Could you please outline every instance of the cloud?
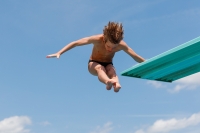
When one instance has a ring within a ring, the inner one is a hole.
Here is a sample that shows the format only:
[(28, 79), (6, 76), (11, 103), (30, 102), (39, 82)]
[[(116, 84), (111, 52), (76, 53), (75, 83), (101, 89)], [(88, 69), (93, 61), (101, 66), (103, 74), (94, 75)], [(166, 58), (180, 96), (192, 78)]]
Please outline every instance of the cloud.
[(168, 117), (173, 116), (175, 115), (169, 114), (154, 114), (150, 115), (146, 114), (148, 115), (140, 114), (142, 115), (126, 115), (129, 117), (136, 117), (141, 118), (154, 117)]
[(43, 121), (45, 122), (41, 122), (40, 125), (45, 126), (51, 125), (51, 123), (47, 121)]
[(99, 126), (97, 126), (95, 130), (89, 133), (109, 133), (113, 130), (112, 123), (113, 122), (107, 122), (106, 125), (105, 123), (103, 127)]
[(160, 82), (156, 81), (148, 81), (147, 84), (149, 84), (155, 87), (156, 88), (164, 88), (166, 86), (164, 85)]
[(200, 73), (195, 73), (197, 74), (194, 74), (190, 76), (183, 78), (174, 82), (175, 83), (176, 83), (175, 87), (174, 88), (169, 90), (169, 91), (173, 93), (178, 92), (182, 90), (192, 90), (198, 88), (196, 87), (200, 87), (200, 83), (199, 81), (200, 77)]
[(25, 116), (12, 116), (14, 117), (5, 118), (4, 120), (0, 121), (0, 133), (27, 133), (31, 132), (27, 129), (25, 129), (25, 128), (26, 125), (30, 125), (31, 123), (31, 121), (29, 117)]
[(197, 113), (192, 115), (188, 118), (178, 119), (173, 118), (168, 120), (161, 120), (163, 119), (158, 120), (155, 122), (154, 123), (154, 124), (150, 126), (145, 129), (140, 129), (135, 132), (136, 133), (169, 133), (171, 131), (177, 130), (184, 129), (188, 127), (195, 126), (199, 124), (200, 124), (200, 113)]
[(196, 73), (196, 74), (191, 75), (184, 78), (180, 79), (176, 81), (175, 81), (169, 85), (167, 82), (165, 85), (165, 83), (157, 81), (148, 81), (147, 84), (149, 84), (156, 88), (166, 88), (169, 92), (174, 93), (180, 92), (182, 90), (193, 90), (198, 88), (199, 86), (200, 88), (200, 83), (199, 81), (200, 77), (200, 73)]

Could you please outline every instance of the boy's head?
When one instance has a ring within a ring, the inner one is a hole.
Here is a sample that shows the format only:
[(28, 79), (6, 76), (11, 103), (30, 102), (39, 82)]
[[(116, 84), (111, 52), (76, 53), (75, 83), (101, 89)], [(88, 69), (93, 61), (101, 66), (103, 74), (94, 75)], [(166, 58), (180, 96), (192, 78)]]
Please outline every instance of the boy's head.
[(109, 21), (108, 25), (104, 27), (103, 32), (104, 36), (104, 40), (105, 42), (109, 41), (114, 44), (118, 44), (123, 38), (123, 35), (124, 33), (122, 24), (120, 23), (111, 22)]

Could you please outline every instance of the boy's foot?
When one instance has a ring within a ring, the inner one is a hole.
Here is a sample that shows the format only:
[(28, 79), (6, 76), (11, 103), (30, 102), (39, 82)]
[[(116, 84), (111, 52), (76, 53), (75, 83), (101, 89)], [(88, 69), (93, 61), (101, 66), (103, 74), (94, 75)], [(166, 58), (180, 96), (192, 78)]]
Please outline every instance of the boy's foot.
[(107, 81), (106, 85), (106, 89), (109, 90), (112, 88), (112, 85), (116, 84), (116, 81), (115, 81), (111, 79), (112, 80)]
[(121, 89), (121, 85), (117, 82), (114, 84), (113, 85), (114, 91), (117, 92)]

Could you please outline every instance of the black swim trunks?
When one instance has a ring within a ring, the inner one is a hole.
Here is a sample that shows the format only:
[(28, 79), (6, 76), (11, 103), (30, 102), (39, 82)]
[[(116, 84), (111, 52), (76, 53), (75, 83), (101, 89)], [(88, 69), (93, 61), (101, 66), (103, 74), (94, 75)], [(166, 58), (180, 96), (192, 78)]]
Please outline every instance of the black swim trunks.
[(113, 64), (112, 62), (101, 62), (93, 60), (89, 60), (89, 62), (87, 63), (94, 62), (99, 63), (101, 65), (105, 67), (110, 64), (114, 65)]

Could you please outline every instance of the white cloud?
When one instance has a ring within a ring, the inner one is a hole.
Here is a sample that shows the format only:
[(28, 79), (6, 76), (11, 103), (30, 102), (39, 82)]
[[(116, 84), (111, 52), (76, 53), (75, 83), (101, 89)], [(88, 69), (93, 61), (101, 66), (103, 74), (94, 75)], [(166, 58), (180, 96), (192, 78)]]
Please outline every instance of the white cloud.
[(45, 122), (41, 122), (40, 125), (45, 126), (51, 125), (51, 123), (47, 121), (43, 121)]
[(171, 92), (178, 92), (184, 89), (188, 90), (195, 89), (198, 87), (200, 87), (200, 73), (195, 73), (197, 74), (194, 74), (190, 76), (183, 78), (174, 82), (175, 83), (176, 83), (175, 87), (174, 88), (169, 90)]
[(155, 87), (156, 88), (164, 88), (165, 87), (161, 82), (155, 81), (148, 81), (147, 84), (149, 84)]
[(193, 90), (198, 88), (199, 86), (200, 88), (200, 73), (196, 73), (196, 74), (191, 75), (184, 78), (180, 79), (176, 81), (175, 81), (169, 85), (168, 83), (165, 83), (157, 81), (148, 81), (147, 84), (149, 84), (156, 88), (166, 88), (169, 92), (174, 93), (180, 92), (182, 90)]
[(106, 125), (105, 123), (103, 127), (99, 126), (97, 126), (95, 130), (89, 133), (109, 133), (113, 130), (112, 123), (113, 122), (107, 122)]
[(5, 118), (4, 120), (0, 121), (0, 133), (27, 133), (31, 132), (27, 129), (25, 129), (25, 128), (26, 125), (30, 125), (31, 123), (31, 121), (29, 117), (25, 116), (12, 116), (14, 117)]
[(126, 115), (129, 117), (136, 117), (141, 118), (154, 117), (166, 117), (173, 116), (175, 115), (169, 114), (154, 114), (150, 115), (146, 114), (148, 115), (140, 114), (142, 115)]
[(153, 125), (148, 127), (145, 129), (140, 129), (135, 132), (136, 133), (169, 133), (171, 131), (183, 129), (190, 128), (188, 127), (199, 125), (200, 123), (200, 113), (199, 113), (191, 115), (189, 118), (177, 119), (173, 118), (168, 120), (157, 120)]

